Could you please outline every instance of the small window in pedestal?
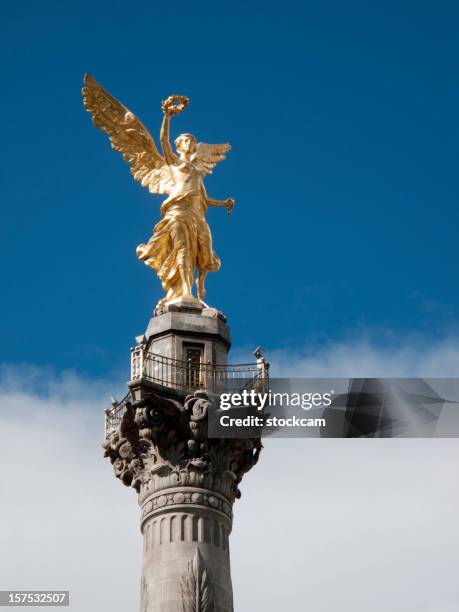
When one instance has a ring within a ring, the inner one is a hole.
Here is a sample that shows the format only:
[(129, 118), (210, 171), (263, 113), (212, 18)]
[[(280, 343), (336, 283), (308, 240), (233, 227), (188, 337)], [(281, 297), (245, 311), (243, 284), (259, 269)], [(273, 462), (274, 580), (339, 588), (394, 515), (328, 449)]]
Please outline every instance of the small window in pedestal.
[(205, 386), (205, 376), (203, 360), (204, 358), (204, 345), (191, 345), (185, 344), (184, 348), (186, 363), (186, 386), (195, 389), (201, 388)]

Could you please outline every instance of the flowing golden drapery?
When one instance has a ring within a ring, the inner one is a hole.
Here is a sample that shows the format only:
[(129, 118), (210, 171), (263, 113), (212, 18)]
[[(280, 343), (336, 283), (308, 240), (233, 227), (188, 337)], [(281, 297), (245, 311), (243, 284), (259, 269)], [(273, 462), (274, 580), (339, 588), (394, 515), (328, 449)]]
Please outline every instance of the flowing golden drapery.
[(193, 284), (194, 270), (198, 268), (198, 275), (218, 271), (221, 265), (220, 260), (212, 248), (212, 241), (210, 229), (205, 219), (205, 212), (207, 207), (200, 194), (190, 193), (167, 199), (161, 207), (162, 220), (154, 227), (153, 234), (147, 244), (140, 244), (136, 250), (137, 256), (148, 266), (155, 269), (160, 279), (168, 301), (182, 296), (182, 282), (180, 270), (187, 275), (190, 286)]

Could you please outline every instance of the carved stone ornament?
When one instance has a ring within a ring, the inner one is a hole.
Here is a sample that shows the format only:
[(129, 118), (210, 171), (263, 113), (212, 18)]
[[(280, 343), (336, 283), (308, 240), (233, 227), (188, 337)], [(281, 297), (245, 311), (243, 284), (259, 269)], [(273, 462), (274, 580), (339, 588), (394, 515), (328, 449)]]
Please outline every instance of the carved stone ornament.
[(140, 401), (128, 402), (118, 428), (111, 433), (104, 445), (106, 457), (110, 458), (115, 474), (125, 485), (133, 487), (139, 494), (139, 503), (158, 491), (183, 486), (207, 489), (221, 494), (231, 503), (241, 495), (238, 486), (244, 474), (257, 463), (262, 446), (260, 439), (208, 439), (207, 434), (207, 417), (212, 405), (206, 392), (197, 391), (192, 395), (188, 395), (183, 404), (179, 401), (149, 391)]
[(181, 590), (182, 600), (183, 612), (210, 612), (213, 608), (212, 594), (210, 581), (208, 575), (208, 571), (202, 557), (198, 546), (194, 558), (188, 562), (187, 573), (182, 578)]

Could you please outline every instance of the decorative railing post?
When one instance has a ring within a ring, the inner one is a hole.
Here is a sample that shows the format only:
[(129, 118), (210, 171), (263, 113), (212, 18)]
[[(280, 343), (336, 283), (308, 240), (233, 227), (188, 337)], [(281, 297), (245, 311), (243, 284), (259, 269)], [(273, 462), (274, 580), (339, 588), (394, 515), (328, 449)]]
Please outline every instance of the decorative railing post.
[(142, 378), (143, 374), (144, 364), (144, 360), (145, 342), (143, 337), (136, 346), (131, 348), (131, 380)]
[(269, 379), (269, 365), (266, 361), (264, 357), (264, 350), (262, 347), (258, 347), (253, 353), (257, 360), (258, 379), (267, 380)]

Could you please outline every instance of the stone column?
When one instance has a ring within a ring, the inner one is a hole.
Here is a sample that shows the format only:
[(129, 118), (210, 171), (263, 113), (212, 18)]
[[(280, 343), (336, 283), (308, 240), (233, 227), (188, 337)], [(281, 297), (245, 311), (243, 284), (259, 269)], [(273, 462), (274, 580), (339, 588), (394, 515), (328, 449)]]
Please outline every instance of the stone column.
[[(260, 439), (229, 440), (209, 439), (207, 435), (207, 415), (212, 406), (205, 390), (187, 394), (170, 387), (162, 388), (141, 377), (129, 383), (130, 393), (124, 404), (119, 423), (110, 433), (105, 445), (105, 454), (112, 462), (116, 476), (137, 491), (140, 508), (141, 531), (143, 535), (143, 565), (141, 583), (141, 612), (233, 612), (233, 603), (229, 551), (229, 537), (232, 527), (232, 505), (240, 495), (238, 487), (244, 473), (257, 463), (261, 447)], [(183, 337), (192, 337), (194, 341), (211, 342), (210, 352), (216, 344), (218, 349), (226, 345), (217, 338), (215, 322), (211, 324), (214, 334), (196, 331), (197, 321), (187, 313), (174, 313), (173, 321), (174, 329), (165, 329), (166, 320), (150, 323), (160, 334), (151, 334), (153, 341), (168, 338), (162, 348), (166, 353), (181, 345)]]

